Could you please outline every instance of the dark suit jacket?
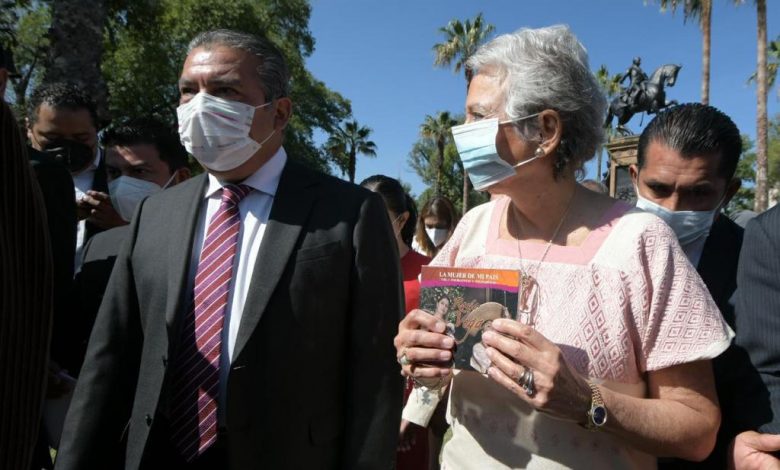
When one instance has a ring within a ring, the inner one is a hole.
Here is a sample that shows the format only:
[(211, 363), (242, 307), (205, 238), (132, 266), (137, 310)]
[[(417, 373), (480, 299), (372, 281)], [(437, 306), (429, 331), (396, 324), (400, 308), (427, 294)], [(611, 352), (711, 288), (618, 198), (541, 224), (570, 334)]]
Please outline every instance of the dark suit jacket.
[(76, 208), (73, 181), (67, 168), (47, 154), (28, 147), (30, 162), (41, 190), (45, 207), (53, 265), (53, 303), (54, 307), (50, 356), (59, 365), (70, 370), (73, 364), (73, 345), (71, 341), (73, 330), (71, 303), (76, 237)]
[[(401, 409), (402, 383), (392, 341), (404, 308), (398, 253), (384, 205), (378, 195), (288, 162), (282, 174), (256, 263), (233, 355), (226, 399), (230, 469), (375, 469), (393, 467)], [(110, 464), (110, 453), (120, 439), (126, 439), (126, 469), (159, 468), (158, 458), (169, 447), (166, 423), (171, 405), (167, 381), (168, 358), (176, 353), (183, 308), (187, 308), (186, 284), (196, 222), (207, 182), (204, 174), (144, 200), (130, 225), (130, 235), (119, 254), (89, 344), (87, 356), (68, 415), (56, 467), (65, 470), (103, 469)]]
[(746, 227), (743, 248), (740, 258), (735, 299), (737, 333), (735, 344), (748, 353), (758, 379), (742, 381), (737, 405), (740, 409), (745, 428), (757, 429), (761, 432), (780, 434), (780, 207), (774, 207), (751, 220)]
[[(715, 220), (705, 245), (697, 269), (701, 277), (730, 327), (735, 328), (733, 305), (729, 302), (737, 286), (736, 280), (738, 261), (743, 238), (743, 229), (723, 214)], [(659, 463), (659, 469), (725, 469), (729, 444), (737, 432), (739, 411), (734, 409), (734, 398), (741, 375), (750, 367), (747, 357), (732, 345), (712, 362), (717, 394), (721, 409), (721, 425), (714, 450), (704, 462), (691, 462), (678, 459), (672, 459)]]
[(97, 234), (88, 240), (84, 245), (82, 253), (82, 263), (80, 271), (75, 275), (73, 298), (74, 302), (73, 315), (74, 328), (72, 344), (76, 347), (74, 362), (69, 370), (74, 376), (79, 374), (86, 352), (88, 340), (108, 284), (110, 275), (122, 244), (130, 235), (130, 226), (120, 226)]

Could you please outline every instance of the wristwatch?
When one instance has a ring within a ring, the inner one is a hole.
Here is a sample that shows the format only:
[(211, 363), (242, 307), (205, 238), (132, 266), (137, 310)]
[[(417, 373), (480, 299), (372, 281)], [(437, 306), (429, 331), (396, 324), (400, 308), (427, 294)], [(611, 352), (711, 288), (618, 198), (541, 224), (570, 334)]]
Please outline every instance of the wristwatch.
[(605, 406), (598, 386), (588, 380), (588, 384), (591, 390), (591, 403), (590, 408), (587, 413), (587, 418), (585, 427), (590, 430), (597, 430), (603, 426), (607, 422), (608, 414)]

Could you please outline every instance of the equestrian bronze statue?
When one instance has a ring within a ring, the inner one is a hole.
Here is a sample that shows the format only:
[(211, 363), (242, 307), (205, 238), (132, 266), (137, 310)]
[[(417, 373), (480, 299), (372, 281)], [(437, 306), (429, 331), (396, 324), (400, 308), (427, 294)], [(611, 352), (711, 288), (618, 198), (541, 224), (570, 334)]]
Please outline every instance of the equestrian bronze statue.
[(613, 99), (610, 104), (605, 126), (609, 126), (615, 116), (618, 120), (617, 131), (624, 134), (632, 134), (624, 125), (636, 114), (643, 112), (654, 114), (666, 107), (677, 104), (677, 100), (666, 100), (665, 87), (674, 86), (681, 65), (667, 64), (657, 68), (649, 78), (640, 67), (641, 59), (637, 56), (630, 67), (621, 77), (620, 84), (629, 78), (629, 83), (627, 87), (621, 89), (620, 95)]

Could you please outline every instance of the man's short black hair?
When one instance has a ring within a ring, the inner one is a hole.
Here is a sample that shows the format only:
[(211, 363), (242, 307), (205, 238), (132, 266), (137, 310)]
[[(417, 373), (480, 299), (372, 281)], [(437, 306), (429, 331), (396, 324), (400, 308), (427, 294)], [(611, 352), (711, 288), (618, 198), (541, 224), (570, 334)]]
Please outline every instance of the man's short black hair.
[(114, 146), (127, 146), (143, 144), (154, 145), (158, 151), (160, 159), (168, 165), (171, 172), (186, 166), (188, 161), (188, 155), (181, 143), (178, 134), (173, 130), (172, 126), (166, 125), (160, 121), (152, 118), (138, 118), (110, 127), (103, 132), (100, 143), (107, 148)]
[(86, 109), (89, 113), (92, 119), (93, 125), (98, 129), (98, 120), (95, 101), (85, 89), (74, 84), (68, 83), (59, 82), (40, 85), (33, 93), (29, 99), (27, 116), (30, 126), (37, 121), (39, 108), (42, 104), (46, 104), (53, 108), (66, 108), (72, 110)]
[(678, 152), (685, 158), (696, 156), (720, 156), (719, 175), (728, 180), (733, 178), (742, 149), (742, 142), (738, 128), (728, 116), (714, 107), (697, 103), (686, 103), (668, 109), (658, 114), (643, 131), (639, 139), (637, 165), (639, 169), (643, 168), (647, 148), (652, 141), (662, 144)]

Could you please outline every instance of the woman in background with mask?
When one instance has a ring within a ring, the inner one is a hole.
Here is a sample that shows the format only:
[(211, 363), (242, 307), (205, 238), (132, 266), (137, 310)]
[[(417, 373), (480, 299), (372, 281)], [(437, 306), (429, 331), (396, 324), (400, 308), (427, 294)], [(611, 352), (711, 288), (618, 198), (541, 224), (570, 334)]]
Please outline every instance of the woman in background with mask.
[[(430, 263), (431, 259), (416, 252), (410, 248), (417, 218), (417, 211), (414, 201), (404, 190), (400, 183), (395, 179), (382, 175), (374, 175), (361, 182), (361, 186), (379, 194), (385, 203), (397, 243), (402, 266), (406, 313), (419, 307), (420, 284), (419, 278), (421, 267)], [(423, 470), (428, 468), (429, 453), (428, 448), (428, 430), (403, 420), (400, 430), (396, 469), (401, 470)], [(405, 392), (405, 401), (412, 390), (412, 382), (408, 380)]]
[(460, 157), (476, 190), (487, 190), (495, 198), (467, 213), (431, 265), (520, 271), (517, 310), (512, 317), (494, 320), (481, 339), (490, 363), (485, 374), (450, 369), (454, 339), (446, 335), (444, 322), (418, 309), (403, 318), (395, 342), (399, 362), (416, 385), (402, 417), (425, 426), (441, 396), (449, 390), (448, 418), (453, 434), (442, 450), (442, 468), (656, 468), (658, 455), (695, 460), (706, 458), (713, 446), (720, 419), (710, 361), (728, 347), (732, 335), (700, 278), (686, 259), (670, 228), (657, 217), (578, 185), (575, 177), (602, 142), (606, 101), (588, 63), (586, 50), (565, 25), (502, 35), (478, 49), (466, 65), (474, 73), (466, 101), (466, 124), (451, 129)]
[(458, 215), (451, 201), (443, 196), (435, 196), (424, 204), (417, 221), (417, 227), (412, 247), (417, 252), (433, 258), (452, 235), (458, 222)]

